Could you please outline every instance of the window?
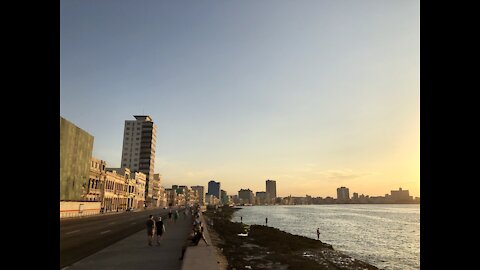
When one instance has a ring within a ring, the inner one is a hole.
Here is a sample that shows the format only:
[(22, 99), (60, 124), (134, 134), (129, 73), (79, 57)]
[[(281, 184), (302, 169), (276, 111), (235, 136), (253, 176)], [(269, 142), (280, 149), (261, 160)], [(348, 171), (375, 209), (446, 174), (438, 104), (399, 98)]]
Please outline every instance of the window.
[(130, 130), (129, 126), (128, 128), (127, 126), (126, 130)]
[(137, 136), (136, 140), (138, 141), (139, 139)]
[(137, 127), (137, 130), (140, 130), (140, 127)]
[(125, 167), (128, 165), (125, 163), (122, 165)]

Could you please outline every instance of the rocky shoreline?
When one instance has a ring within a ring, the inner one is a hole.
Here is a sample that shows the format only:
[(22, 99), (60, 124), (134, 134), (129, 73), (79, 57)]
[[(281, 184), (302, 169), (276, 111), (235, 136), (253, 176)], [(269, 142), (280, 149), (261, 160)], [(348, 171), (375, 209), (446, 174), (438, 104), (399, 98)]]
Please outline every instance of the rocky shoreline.
[(214, 210), (206, 210), (205, 217), (209, 226), (209, 230), (213, 230), (218, 239), (212, 242), (222, 253), (225, 257), (228, 264), (225, 269), (237, 270), (242, 269), (296, 269), (300, 270), (309, 269), (319, 269), (372, 270), (378, 268), (365, 262), (353, 258), (338, 251), (335, 251), (331, 245), (313, 239), (284, 232), (276, 228), (259, 225), (254, 225), (250, 226), (245, 224), (230, 221), (233, 213), (240, 208), (225, 207)]

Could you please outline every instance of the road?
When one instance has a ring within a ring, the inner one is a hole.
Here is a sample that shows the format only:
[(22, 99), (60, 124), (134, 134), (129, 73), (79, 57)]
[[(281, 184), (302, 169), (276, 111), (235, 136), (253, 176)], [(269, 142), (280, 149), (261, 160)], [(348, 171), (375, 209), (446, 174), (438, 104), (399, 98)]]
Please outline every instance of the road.
[(144, 210), (137, 212), (127, 212), (72, 219), (60, 220), (60, 268), (67, 266), (83, 258), (95, 253), (108, 246), (126, 237), (146, 228), (145, 223), (150, 215), (166, 217), (169, 210), (157, 208), (156, 209)]

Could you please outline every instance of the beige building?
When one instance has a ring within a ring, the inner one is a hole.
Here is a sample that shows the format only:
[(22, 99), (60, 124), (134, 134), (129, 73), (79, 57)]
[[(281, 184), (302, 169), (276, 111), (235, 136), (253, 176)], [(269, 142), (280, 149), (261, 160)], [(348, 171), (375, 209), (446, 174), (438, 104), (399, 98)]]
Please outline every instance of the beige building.
[(160, 205), (161, 197), (161, 175), (159, 174), (154, 174), (153, 177), (153, 179), (151, 183), (152, 191), (152, 206), (157, 207), (161, 206)]
[(123, 171), (124, 173), (128, 171), (128, 175), (121, 174), (122, 170), (107, 168), (106, 171), (106, 180), (104, 196), (105, 212), (114, 211), (121, 211), (127, 209), (128, 195), (128, 184), (129, 172), (128, 167)]
[(106, 178), (106, 162), (102, 160), (92, 157), (90, 163), (90, 171), (88, 185), (88, 190), (85, 196), (85, 201), (95, 201), (102, 202), (101, 206), (103, 206), (103, 201), (104, 185)]
[(145, 197), (146, 176), (146, 175), (140, 172), (134, 172), (133, 174), (135, 181), (136, 185), (135, 190), (134, 204), (134, 208), (140, 208), (144, 207)]
[(205, 205), (205, 195), (204, 186), (191, 186), (192, 190), (196, 191), (197, 197), (197, 202), (201, 205)]
[(123, 144), (121, 166), (123, 168), (129, 168), (133, 171), (140, 171), (146, 175), (145, 202), (150, 206), (155, 206), (155, 202), (153, 200), (154, 187), (153, 186), (156, 139), (156, 126), (150, 117), (145, 115), (138, 115), (134, 116), (136, 120), (126, 120), (125, 123)]
[(172, 188), (166, 188), (165, 191), (167, 199), (168, 206), (176, 206), (177, 204), (177, 194), (176, 189)]

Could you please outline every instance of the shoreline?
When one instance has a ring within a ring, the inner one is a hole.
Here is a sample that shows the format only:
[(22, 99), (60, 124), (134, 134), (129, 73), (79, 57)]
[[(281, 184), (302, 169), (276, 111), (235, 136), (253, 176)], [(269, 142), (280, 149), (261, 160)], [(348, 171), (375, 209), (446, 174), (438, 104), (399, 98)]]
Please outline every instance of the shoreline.
[(223, 254), (218, 254), (219, 257), (223, 257), (227, 263), (224, 269), (311, 269), (342, 269), (351, 270), (363, 269), (373, 270), (378, 268), (370, 264), (334, 250), (332, 246), (323, 242), (302, 236), (291, 234), (272, 227), (261, 225), (247, 225), (242, 223), (230, 221), (234, 212), (241, 208), (223, 207), (216, 210), (208, 210), (203, 214), (207, 219), (208, 228), (218, 236), (218, 240), (212, 243)]

